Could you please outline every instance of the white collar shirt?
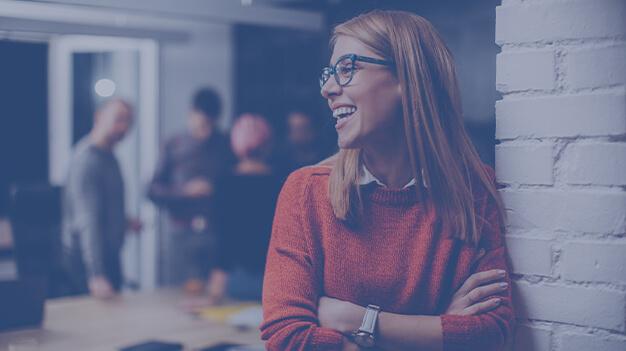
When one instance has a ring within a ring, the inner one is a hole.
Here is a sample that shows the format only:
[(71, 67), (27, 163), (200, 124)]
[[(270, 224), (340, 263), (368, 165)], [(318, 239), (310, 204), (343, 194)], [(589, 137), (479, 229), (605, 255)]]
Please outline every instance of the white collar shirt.
[[(365, 165), (363, 165), (362, 170), (362, 174), (358, 182), (359, 185), (367, 185), (372, 183), (376, 183), (378, 185), (383, 187), (387, 187), (385, 184), (380, 181), (369, 171)], [(415, 178), (413, 178), (402, 188), (407, 188), (412, 186), (416, 184), (416, 182)]]

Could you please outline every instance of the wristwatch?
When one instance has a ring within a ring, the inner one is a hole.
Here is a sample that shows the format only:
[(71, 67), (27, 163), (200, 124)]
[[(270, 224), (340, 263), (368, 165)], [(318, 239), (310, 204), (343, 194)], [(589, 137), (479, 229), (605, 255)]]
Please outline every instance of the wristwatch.
[(358, 345), (362, 347), (369, 348), (375, 346), (375, 335), (374, 335), (378, 314), (380, 310), (379, 306), (369, 304), (366, 309), (366, 310), (361, 327), (355, 332), (352, 335), (353, 341)]

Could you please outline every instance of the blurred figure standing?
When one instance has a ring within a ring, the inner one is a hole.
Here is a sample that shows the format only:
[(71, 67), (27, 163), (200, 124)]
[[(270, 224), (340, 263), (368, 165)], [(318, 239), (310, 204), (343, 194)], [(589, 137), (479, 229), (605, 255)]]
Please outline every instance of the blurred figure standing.
[(220, 178), (219, 186), (216, 190), (216, 201), (219, 205), (217, 220), (217, 252), (215, 268), (212, 270), (207, 288), (208, 300), (206, 304), (211, 305), (219, 303), (224, 296), (241, 299), (260, 301), (265, 263), (271, 232), (273, 217), (278, 195), (282, 186), (281, 179), (267, 162), (273, 145), (273, 132), (267, 121), (261, 115), (245, 114), (238, 118), (231, 130), (231, 146), (239, 160), (235, 168), (235, 175)]
[(157, 205), (169, 211), (174, 228), (172, 245), (175, 257), (181, 269), (186, 291), (194, 293), (199, 292), (203, 286), (202, 279), (206, 277), (212, 264), (214, 244), (214, 210), (211, 200), (217, 178), (230, 172), (235, 162), (235, 158), (229, 147), (228, 138), (217, 130), (217, 122), (221, 112), (221, 102), (217, 92), (204, 88), (196, 92), (192, 102), (192, 107), (188, 115), (188, 130), (171, 138), (166, 142), (153, 178), (148, 190), (148, 196)]
[(119, 255), (127, 229), (137, 232), (141, 231), (142, 224), (136, 219), (127, 219), (125, 214), (123, 181), (119, 165), (112, 151), (113, 147), (122, 140), (132, 125), (132, 107), (127, 103), (118, 99), (113, 99), (106, 102), (96, 111), (92, 130), (76, 144), (71, 161), (67, 183), (64, 189), (63, 200), (63, 221), (62, 240), (63, 264), (68, 273), (72, 286), (72, 293), (77, 294), (90, 293), (97, 298), (108, 298), (120, 291), (123, 279)]
[(305, 109), (299, 108), (291, 111), (287, 116), (287, 131), (286, 144), (280, 151), (276, 162), (278, 170), (281, 174), (286, 175), (292, 171), (305, 166), (315, 164), (322, 160), (327, 156), (322, 143), (319, 129), (313, 119), (313, 116)]

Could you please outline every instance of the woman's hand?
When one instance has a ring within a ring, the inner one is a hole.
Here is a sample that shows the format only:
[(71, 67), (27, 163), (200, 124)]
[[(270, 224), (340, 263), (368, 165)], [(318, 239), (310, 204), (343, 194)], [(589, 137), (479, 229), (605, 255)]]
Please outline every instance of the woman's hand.
[(211, 272), (207, 286), (207, 297), (209, 305), (211, 306), (220, 304), (226, 294), (226, 287), (228, 279), (228, 272), (218, 268), (214, 268)]
[(351, 341), (346, 337), (344, 336), (342, 339), (342, 346), (341, 351), (360, 351), (363, 349), (358, 346), (358, 345)]
[(103, 275), (99, 275), (90, 278), (88, 282), (88, 286), (91, 296), (101, 299), (109, 299), (115, 296), (116, 294), (111, 284), (107, 278)]
[(344, 336), (342, 340), (342, 346), (341, 351), (383, 351), (385, 350), (379, 347), (367, 348), (363, 348), (359, 346), (353, 342), (347, 337)]
[[(485, 297), (501, 293), (508, 288), (508, 284), (501, 281), (486, 285), (487, 283), (503, 279), (506, 272), (503, 270), (496, 269), (477, 273), (470, 276), (461, 287), (453, 296), (451, 301), (447, 309), (444, 314), (461, 315), (473, 315), (483, 313), (498, 307), (501, 301), (499, 298), (495, 298), (480, 302)], [(474, 264), (485, 254), (484, 249), (481, 249), (474, 258)]]
[(318, 320), (321, 326), (326, 328), (335, 330), (345, 335), (350, 335), (360, 327), (366, 309), (358, 305), (345, 301), (325, 296), (323, 296), (319, 299), (317, 313), (318, 311)]
[[(322, 296), (318, 303), (318, 319), (320, 326), (337, 331), (343, 334), (342, 345), (342, 351), (363, 351), (365, 350), (350, 340), (350, 335), (360, 328), (366, 308), (360, 306), (349, 302), (325, 296)], [(377, 347), (366, 349), (372, 351), (382, 351), (383, 349)]]

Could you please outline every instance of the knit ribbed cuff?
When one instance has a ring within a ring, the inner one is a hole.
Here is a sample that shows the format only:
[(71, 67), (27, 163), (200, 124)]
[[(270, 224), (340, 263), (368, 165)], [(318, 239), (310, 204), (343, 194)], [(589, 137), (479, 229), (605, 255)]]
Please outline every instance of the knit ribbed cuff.
[(343, 335), (337, 331), (325, 328), (319, 327), (317, 329), (312, 337), (312, 345), (317, 345), (311, 350), (328, 351), (340, 351), (342, 346), (342, 341)]

